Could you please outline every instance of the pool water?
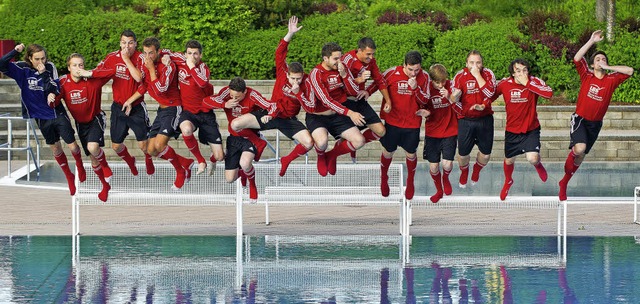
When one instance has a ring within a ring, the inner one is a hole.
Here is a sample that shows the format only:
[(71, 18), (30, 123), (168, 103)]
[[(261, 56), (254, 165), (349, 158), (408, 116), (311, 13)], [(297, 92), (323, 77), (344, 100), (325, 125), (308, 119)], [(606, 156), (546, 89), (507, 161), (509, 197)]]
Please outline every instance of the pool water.
[[(242, 238), (217, 236), (135, 237), (80, 237), (79, 256), (73, 258), (71, 237), (14, 237), (0, 237), (0, 303), (426, 303), (640, 303), (640, 240), (632, 237), (568, 237), (567, 264), (561, 262), (557, 237), (412, 237), (410, 244), (403, 244), (402, 238), (394, 236), (246, 236)], [(403, 257), (403, 246), (408, 246), (408, 257)]]

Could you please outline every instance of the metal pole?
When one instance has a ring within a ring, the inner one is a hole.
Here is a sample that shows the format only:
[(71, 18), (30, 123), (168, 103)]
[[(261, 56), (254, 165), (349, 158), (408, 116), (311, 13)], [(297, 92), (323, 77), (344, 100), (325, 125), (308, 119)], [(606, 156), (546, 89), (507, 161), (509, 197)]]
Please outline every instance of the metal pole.
[(564, 206), (563, 211), (564, 212), (563, 223), (563, 262), (565, 262), (566, 264), (567, 258), (567, 212), (568, 206), (567, 201), (563, 201)]
[(12, 150), (11, 151), (12, 145), (12, 140), (13, 136), (12, 131), (12, 120), (8, 118), (7, 122), (8, 130), (8, 135), (7, 133), (8, 139), (8, 145), (9, 149), (7, 152), (7, 177), (11, 178), (11, 174), (12, 170), (11, 168)]
[(28, 122), (26, 125), (26, 150), (27, 158), (26, 156), (27, 174), (27, 181), (30, 181), (30, 177), (31, 169), (30, 165), (31, 163), (31, 155), (32, 151), (30, 141), (30, 130)]
[(243, 212), (242, 187), (239, 177), (236, 181), (236, 223), (237, 227), (236, 235), (237, 233), (237, 238), (241, 238), (243, 234)]

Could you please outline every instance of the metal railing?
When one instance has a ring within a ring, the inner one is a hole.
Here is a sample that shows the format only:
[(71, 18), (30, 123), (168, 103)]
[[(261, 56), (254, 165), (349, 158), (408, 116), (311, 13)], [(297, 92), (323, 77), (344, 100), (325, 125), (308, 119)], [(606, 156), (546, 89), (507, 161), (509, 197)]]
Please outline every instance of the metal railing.
[[(39, 138), (33, 125), (33, 120), (20, 117), (11, 116), (8, 113), (4, 114), (0, 114), (0, 120), (7, 120), (7, 141), (3, 143), (0, 143), (0, 151), (7, 151), (7, 177), (11, 179), (12, 169), (12, 155), (14, 151), (20, 152), (21, 151), (26, 152), (26, 164), (28, 169), (31, 163), (34, 163), (37, 176), (38, 180), (40, 176), (40, 143)], [(13, 121), (26, 121), (26, 146), (14, 147), (13, 142)], [(30, 168), (27, 171), (27, 181), (30, 181)], [(35, 153), (34, 148), (31, 144), (31, 140), (33, 137), (35, 144)]]

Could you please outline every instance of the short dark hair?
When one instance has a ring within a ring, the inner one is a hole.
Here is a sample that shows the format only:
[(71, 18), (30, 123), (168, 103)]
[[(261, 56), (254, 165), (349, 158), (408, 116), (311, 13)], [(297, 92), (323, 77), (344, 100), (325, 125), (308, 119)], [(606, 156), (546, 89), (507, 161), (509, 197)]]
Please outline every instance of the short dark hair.
[(524, 59), (520, 58), (516, 58), (516, 59), (512, 61), (508, 67), (508, 72), (509, 70), (510, 75), (512, 75), (515, 73), (514, 68), (515, 64), (520, 64), (526, 67), (528, 71), (529, 69), (530, 71), (530, 66), (529, 62)]
[(81, 54), (77, 53), (72, 53), (72, 54), (68, 56), (66, 60), (67, 66), (69, 68), (70, 60), (74, 58), (78, 58), (82, 59), (83, 62), (85, 62), (85, 59)]
[(304, 70), (302, 64), (299, 62), (293, 62), (288, 65), (289, 73), (304, 73)]
[(160, 50), (160, 41), (155, 37), (147, 37), (149, 38), (145, 38), (143, 42), (143, 47), (146, 47), (155, 46), (156, 50), (156, 51)]
[(482, 60), (484, 60), (482, 54), (481, 55), (480, 51), (473, 49), (475, 50), (471, 50), (468, 54), (466, 58), (467, 61), (468, 59), (471, 55), (476, 55), (480, 56)]
[(358, 49), (364, 50), (368, 47), (374, 50), (377, 48), (373, 39), (369, 37), (362, 37), (358, 42)]
[(338, 51), (342, 52), (342, 48), (337, 43), (333, 42), (328, 42), (330, 43), (326, 43), (322, 48), (322, 57), (330, 57), (332, 53)]
[(244, 92), (246, 89), (246, 84), (243, 78), (239, 77), (232, 78), (229, 84), (229, 89), (230, 89), (237, 92)]
[(409, 65), (422, 64), (422, 58), (421, 54), (417, 51), (408, 51), (405, 56), (404, 63), (405, 65)]
[(120, 37), (125, 36), (125, 37), (129, 37), (133, 38), (134, 41), (137, 41), (137, 37), (133, 31), (129, 29), (125, 29), (121, 34)]
[(38, 44), (31, 44), (26, 47), (26, 51), (24, 56), (24, 60), (30, 67), (34, 68), (33, 63), (32, 63), (30, 58), (36, 53), (43, 51), (45, 52), (45, 57), (47, 57), (47, 53), (45, 48), (42, 46)]
[(202, 52), (202, 46), (200, 42), (196, 40), (190, 40), (186, 43), (185, 47), (185, 51), (186, 53), (186, 49), (190, 48), (194, 48), (198, 49), (201, 54)]
[(604, 51), (600, 50), (599, 50), (595, 52), (590, 56), (588, 64), (593, 64), (594, 60), (596, 56), (602, 54), (607, 60), (608, 63), (608, 57)]

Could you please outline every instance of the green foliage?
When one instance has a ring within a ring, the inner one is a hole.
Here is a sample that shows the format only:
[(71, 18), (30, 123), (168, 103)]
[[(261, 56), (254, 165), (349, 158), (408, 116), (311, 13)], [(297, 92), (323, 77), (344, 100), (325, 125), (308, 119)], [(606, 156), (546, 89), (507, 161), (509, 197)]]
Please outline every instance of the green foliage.
[(253, 23), (255, 27), (260, 29), (278, 27), (284, 25), (286, 26), (288, 18), (293, 15), (303, 18), (311, 13), (311, 9), (314, 3), (319, 2), (314, 0), (303, 0), (299, 1), (283, 0), (274, 0), (270, 1), (258, 0), (242, 0), (241, 2), (255, 12), (260, 12)]
[(89, 13), (93, 11), (94, 5), (92, 0), (75, 0), (71, 6), (69, 0), (49, 0), (45, 1), (31, 0), (8, 0), (3, 2), (2, 21), (6, 20), (10, 18), (14, 15), (35, 17), (40, 16), (45, 19), (52, 16), (62, 16), (67, 14), (80, 13)]
[(616, 42), (612, 44), (597, 45), (607, 53), (610, 65), (621, 65), (633, 67), (635, 70), (634, 75), (624, 82), (614, 93), (612, 100), (617, 101), (633, 103), (640, 103), (640, 77), (638, 69), (640, 68), (640, 56), (638, 56), (638, 46), (640, 46), (640, 32), (630, 33), (623, 30), (616, 31)]
[(373, 4), (368, 8), (367, 13), (371, 18), (375, 20), (386, 12), (390, 11), (395, 12), (402, 11), (399, 3), (395, 1), (387, 0), (381, 0)]
[(549, 48), (543, 45), (539, 44), (534, 46), (534, 50), (526, 55), (527, 59), (532, 66), (532, 70), (531, 74), (543, 79), (554, 91), (555, 96), (561, 95), (563, 97), (574, 102), (577, 98), (580, 86), (580, 80), (575, 68), (575, 65), (571, 62), (567, 62), (564, 55), (560, 58), (553, 57)]
[(248, 79), (275, 79), (275, 74), (274, 53), (280, 39), (286, 34), (286, 31), (281, 30), (259, 30), (250, 32), (245, 35), (234, 37), (222, 43), (212, 46), (206, 46), (211, 49), (212, 57), (204, 57), (203, 59), (210, 67), (212, 79), (229, 79), (233, 77), (238, 76)]
[(423, 68), (427, 69), (434, 60), (433, 56), (434, 50), (434, 41), (440, 34), (433, 25), (424, 23), (420, 24), (414, 23), (402, 25), (389, 25), (385, 24), (373, 28), (368, 32), (368, 36), (372, 37), (376, 43), (377, 48), (375, 56), (378, 63), (379, 68), (383, 71), (390, 67), (403, 64), (404, 57), (407, 52), (413, 50), (419, 51), (423, 57)]
[(451, 75), (452, 75), (465, 66), (466, 58), (470, 50), (476, 49), (482, 53), (484, 61), (484, 66), (492, 70), (498, 79), (508, 75), (508, 65), (514, 58), (523, 57), (524, 53), (509, 37), (522, 37), (522, 35), (517, 29), (517, 23), (513, 20), (507, 21), (488, 23), (481, 22), (444, 33), (441, 37), (436, 38), (434, 48), (434, 57), (435, 61), (446, 66)]

